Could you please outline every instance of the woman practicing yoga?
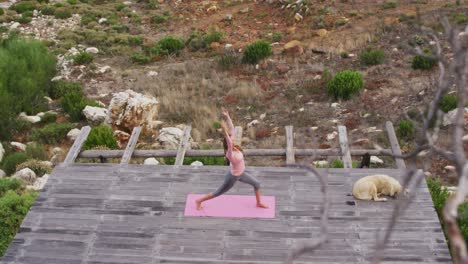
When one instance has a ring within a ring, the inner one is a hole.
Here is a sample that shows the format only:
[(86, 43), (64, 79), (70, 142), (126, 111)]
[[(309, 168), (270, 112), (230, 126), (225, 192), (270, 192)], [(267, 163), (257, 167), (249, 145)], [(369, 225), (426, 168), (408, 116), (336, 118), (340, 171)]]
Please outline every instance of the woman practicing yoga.
[(257, 207), (269, 208), (261, 202), (260, 183), (252, 176), (245, 171), (245, 165), (243, 153), (241, 147), (238, 145), (233, 143), (234, 127), (231, 119), (227, 110), (224, 108), (222, 112), (226, 119), (227, 123), (223, 120), (221, 124), (222, 129), (227, 146), (226, 156), (230, 163), (230, 171), (226, 175), (223, 184), (213, 193), (208, 194), (196, 201), (197, 210), (202, 209), (202, 204), (204, 201), (212, 199), (230, 190), (238, 180), (245, 183), (252, 185), (255, 191)]

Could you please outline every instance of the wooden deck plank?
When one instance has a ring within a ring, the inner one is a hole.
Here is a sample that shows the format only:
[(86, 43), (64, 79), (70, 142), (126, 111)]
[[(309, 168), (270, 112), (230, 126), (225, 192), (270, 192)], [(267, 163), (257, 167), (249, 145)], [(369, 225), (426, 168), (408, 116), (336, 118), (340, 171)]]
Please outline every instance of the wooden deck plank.
[[(271, 219), (183, 217), (187, 193), (204, 193), (218, 187), (223, 180), (227, 166), (200, 167), (180, 166), (175, 170), (173, 166), (161, 165), (155, 170), (143, 165), (132, 164), (122, 167), (118, 164), (73, 164), (54, 169), (49, 188), (41, 193), (25, 219), (18, 234), (0, 264), (69, 263), (260, 263), (281, 264), (292, 245), (314, 237), (320, 232), (319, 225), (321, 197), (319, 182), (313, 175), (307, 175), (303, 170), (289, 167), (247, 167), (262, 184), (264, 194), (277, 196), (276, 217)], [(386, 227), (392, 209), (396, 200), (392, 199), (385, 203), (355, 201), (355, 205), (349, 205), (345, 202), (355, 200), (350, 194), (353, 182), (367, 174), (383, 173), (399, 178), (402, 174), (402, 170), (390, 169), (351, 169), (347, 172), (337, 169), (329, 169), (329, 195), (331, 200), (330, 219), (330, 241), (313, 254), (301, 257), (296, 263), (365, 263), (373, 251), (376, 232)], [(386, 253), (386, 263), (451, 263), (450, 255), (426, 186), (422, 186), (416, 190), (416, 200), (397, 224)], [(227, 194), (253, 195), (252, 187), (241, 183), (237, 183)], [(90, 174), (106, 181), (93, 188), (93, 178)], [(390, 258), (397, 253), (398, 260)]]

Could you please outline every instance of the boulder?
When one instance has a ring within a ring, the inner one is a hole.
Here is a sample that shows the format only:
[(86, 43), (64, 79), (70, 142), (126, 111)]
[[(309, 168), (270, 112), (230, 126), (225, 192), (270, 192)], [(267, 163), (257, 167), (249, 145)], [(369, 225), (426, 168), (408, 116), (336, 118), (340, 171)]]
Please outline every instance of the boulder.
[(49, 174), (45, 174), (41, 177), (36, 179), (36, 180), (33, 184), (28, 186), (28, 189), (32, 189), (38, 191), (43, 189), (48, 180), (50, 176)]
[(283, 52), (287, 54), (294, 55), (300, 55), (304, 53), (304, 50), (300, 41), (296, 40), (292, 40), (284, 45), (284, 49)]
[(132, 131), (135, 126), (142, 126), (142, 134), (152, 134), (153, 131), (159, 123), (156, 119), (158, 115), (159, 107), (159, 102), (153, 97), (137, 93), (131, 90), (126, 91), (113, 94), (113, 97), (110, 102), (108, 109), (108, 114), (106, 120), (107, 123), (120, 129), (128, 132)]
[(36, 174), (32, 170), (28, 168), (23, 168), (25, 169), (20, 170), (13, 175), (12, 178), (20, 179), (21, 180), (25, 183), (28, 184), (33, 184), (36, 179)]
[(144, 160), (144, 165), (159, 165), (159, 161), (156, 158), (152, 157), (150, 158), (148, 158)]
[(128, 141), (131, 135), (128, 133), (124, 131), (119, 130), (115, 130), (117, 131), (114, 131), (114, 135), (116, 138), (120, 146), (124, 145), (124, 143)]
[(12, 142), (10, 143), (13, 148), (17, 151), (25, 151), (26, 149), (26, 145), (22, 143), (18, 142)]
[(0, 141), (0, 164), (3, 159), (5, 153), (5, 149), (4, 149), (2, 144)]
[(95, 47), (89, 47), (85, 49), (85, 52), (95, 54), (99, 53), (99, 50)]
[(319, 167), (324, 168), (322, 167), (327, 167), (329, 163), (328, 162), (327, 160), (320, 160), (318, 161), (314, 161), (313, 164), (315, 167)]
[(296, 13), (294, 17), (297, 22), (298, 22), (303, 20), (303, 16), (301, 14), (297, 13)]
[(336, 131), (332, 131), (334, 132), (327, 134), (327, 141), (331, 141), (331, 140), (335, 139), (338, 134)]
[(100, 107), (87, 106), (83, 109), (83, 113), (88, 121), (92, 123), (99, 124), (103, 123), (106, 119), (108, 115), (108, 110)]
[[(457, 109), (455, 109), (450, 111), (443, 116), (443, 120), (442, 124), (443, 126), (447, 126), (452, 125), (455, 120)], [(467, 114), (468, 112), (468, 108), (465, 108), (464, 114)]]
[(74, 141), (78, 136), (81, 130), (76, 128), (74, 128), (67, 133), (67, 137), (70, 141)]
[(205, 165), (200, 161), (195, 161), (191, 163), (190, 166), (196, 166), (194, 167), (203, 166)]
[(2, 170), (0, 168), (0, 178), (5, 177), (6, 177), (6, 173)]
[(384, 161), (376, 156), (371, 156), (370, 161), (371, 164), (384, 164)]
[(174, 127), (167, 127), (159, 130), (158, 142), (159, 141), (163, 145), (165, 149), (177, 149), (182, 138), (184, 133), (180, 128)]
[(41, 117), (36, 115), (37, 116), (28, 116), (23, 112), (24, 113), (20, 113), (19, 118), (21, 120), (23, 120), (30, 123), (37, 123), (41, 121)]

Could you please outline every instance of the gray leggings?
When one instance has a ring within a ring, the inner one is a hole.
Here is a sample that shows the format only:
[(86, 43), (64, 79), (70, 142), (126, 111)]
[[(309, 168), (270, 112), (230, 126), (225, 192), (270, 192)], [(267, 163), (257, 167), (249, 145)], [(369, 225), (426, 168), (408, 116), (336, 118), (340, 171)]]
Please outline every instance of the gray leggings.
[(255, 192), (256, 191), (260, 189), (260, 183), (252, 176), (246, 172), (244, 171), (240, 176), (236, 176), (232, 175), (230, 171), (226, 174), (223, 184), (213, 193), (213, 197), (216, 197), (226, 192), (232, 188), (236, 182), (238, 180), (242, 182), (246, 183), (254, 187)]

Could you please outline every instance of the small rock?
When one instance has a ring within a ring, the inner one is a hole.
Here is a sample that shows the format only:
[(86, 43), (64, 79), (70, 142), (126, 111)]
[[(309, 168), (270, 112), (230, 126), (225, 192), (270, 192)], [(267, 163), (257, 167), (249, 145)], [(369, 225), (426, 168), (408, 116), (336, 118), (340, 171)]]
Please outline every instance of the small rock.
[[(464, 142), (468, 142), (468, 134), (464, 136), (463, 135), (462, 141)], [(1, 158), (0, 160), (1, 162)]]
[(158, 72), (154, 71), (149, 71), (147, 74), (148, 77), (151, 77), (158, 76)]
[(201, 162), (199, 161), (195, 161), (191, 163), (190, 166), (197, 166), (195, 167), (199, 166), (203, 166), (205, 165)]
[(13, 178), (19, 179), (23, 181), (24, 183), (29, 184), (33, 184), (36, 179), (36, 174), (32, 170), (28, 168), (25, 168), (15, 173), (12, 177)]
[(28, 116), (23, 112), (24, 113), (20, 113), (19, 118), (20, 119), (30, 123), (37, 123), (41, 121), (41, 117), (37, 116), (38, 115), (34, 116)]
[(391, 50), (394, 52), (398, 52), (399, 51), (398, 48), (396, 48), (396, 47)]
[(238, 11), (240, 12), (238, 13), (244, 14), (249, 12), (249, 8), (247, 7)]
[(49, 174), (44, 174), (43, 176), (36, 179), (34, 183), (30, 188), (31, 189), (38, 191), (43, 189), (48, 180), (50, 176)]
[(100, 18), (98, 21), (99, 25), (100, 24), (107, 22), (107, 19), (105, 18)]
[(233, 17), (233, 15), (231, 14), (226, 14), (223, 20), (226, 21), (232, 21)]
[(51, 104), (53, 101), (54, 100), (47, 96), (44, 96), (44, 99), (48, 102), (46, 103)]
[(108, 114), (108, 110), (105, 108), (89, 106), (89, 105), (83, 109), (83, 113), (88, 121), (98, 124), (100, 124), (104, 122)]
[(20, 25), (20, 23), (17, 22), (13, 23), (10, 27), (10, 29), (17, 29)]
[(384, 161), (376, 156), (371, 156), (370, 161), (371, 164), (384, 164)]
[(435, 45), (437, 43), (434, 41), (430, 41), (429, 44), (431, 45)]
[(419, 152), (417, 156), (420, 157), (426, 157), (428, 153), (428, 151), (424, 150), (420, 152)]
[(114, 135), (117, 139), (119, 142), (123, 143), (129, 140), (129, 139), (131, 135), (128, 133), (124, 131), (119, 130), (115, 130), (117, 131), (114, 131)]
[(319, 129), (317, 128), (319, 127), (315, 126), (310, 128), (312, 129), (310, 130), (315, 131)]
[(398, 100), (398, 98), (397, 97), (393, 98), (390, 102), (391, 104), (395, 104)]
[[(262, 120), (265, 119), (266, 115), (266, 113), (262, 113), (264, 114), (261, 114), (259, 118)], [(0, 160), (1, 160), (1, 159), (0, 158)]]
[(366, 118), (371, 116), (371, 114), (370, 113), (366, 113), (361, 117)]
[(38, 16), (38, 10), (33, 10), (33, 16), (36, 17)]
[(225, 44), (224, 48), (226, 51), (230, 51), (233, 50), (233, 45), (228, 43), (226, 44)]
[(248, 128), (257, 126), (260, 122), (259, 121), (255, 119), (255, 120), (252, 121), (247, 124), (247, 126)]
[(3, 159), (5, 153), (5, 149), (4, 149), (2, 144), (0, 141), (0, 164)]
[(95, 54), (99, 53), (99, 50), (95, 47), (89, 47), (84, 50), (89, 53)]
[(290, 69), (290, 68), (287, 64), (283, 63), (281, 63), (276, 65), (276, 69), (278, 73), (279, 74), (283, 74), (287, 73)]
[(316, 31), (316, 35), (320, 37), (324, 37), (328, 35), (328, 31), (325, 29), (320, 29)]
[(431, 177), (432, 175), (432, 173), (428, 171), (425, 171), (424, 174), (426, 177)]
[(446, 171), (455, 172), (456, 170), (455, 166), (449, 165), (445, 166), (444, 168)]
[(302, 112), (306, 109), (302, 107), (303, 108), (298, 109), (299, 112)]
[[(453, 122), (455, 122), (456, 115), (457, 109), (454, 109), (448, 112), (449, 113), (444, 114), (443, 119), (442, 125), (444, 126), (448, 126), (453, 124)], [(465, 108), (464, 114), (468, 113), (468, 108)]]
[(314, 80), (321, 80), (322, 78), (323, 77), (319, 74), (318, 74), (314, 76), (313, 79)]
[(336, 108), (337, 108), (341, 105), (340, 104), (335, 102), (336, 103), (332, 103), (331, 106), (331, 107)]
[(10, 143), (13, 148), (17, 151), (25, 151), (26, 149), (26, 145), (22, 143), (18, 142), (12, 142)]
[(331, 140), (335, 139), (338, 134), (336, 131), (332, 131), (334, 132), (327, 134), (327, 141), (331, 141)]
[(71, 130), (67, 133), (67, 137), (70, 141), (74, 141), (78, 136), (81, 130), (77, 128), (75, 128)]
[(130, 1), (126, 1), (122, 3), (126, 5), (128, 6), (132, 4), (132, 2)]
[(303, 20), (303, 16), (301, 14), (297, 13), (296, 13), (294, 17), (297, 22), (298, 22)]
[(0, 178), (5, 177), (6, 177), (6, 173), (2, 170), (0, 168)]
[(59, 154), (63, 153), (63, 152), (62, 148), (58, 147), (54, 147), (52, 151), (52, 154)]
[(367, 138), (360, 138), (362, 139), (358, 139), (353, 142), (352, 145), (359, 146), (367, 145), (370, 144), (370, 140)]
[(296, 40), (292, 40), (284, 45), (284, 53), (292, 55), (300, 55), (304, 53), (304, 50), (300, 41)]
[(144, 160), (144, 165), (159, 165), (159, 161), (156, 158), (152, 157), (150, 158), (148, 158)]
[(327, 167), (329, 163), (328, 162), (327, 160), (321, 160), (319, 161), (314, 161), (313, 164), (315, 167)]
[(97, 71), (98, 73), (103, 74), (111, 71), (111, 67), (107, 65), (106, 66), (100, 67)]

